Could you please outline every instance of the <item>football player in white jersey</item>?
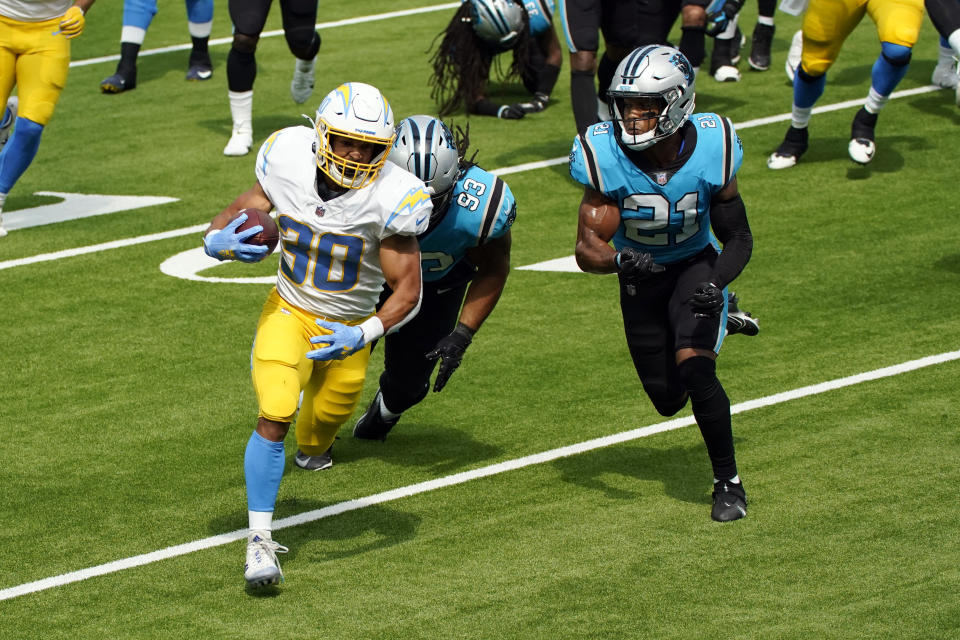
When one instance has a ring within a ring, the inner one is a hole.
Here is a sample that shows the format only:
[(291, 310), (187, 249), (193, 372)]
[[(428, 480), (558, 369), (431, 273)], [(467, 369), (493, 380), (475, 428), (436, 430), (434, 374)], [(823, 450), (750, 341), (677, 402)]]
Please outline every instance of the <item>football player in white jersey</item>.
[[(70, 40), (80, 35), (85, 28), (85, 15), (95, 0), (0, 0), (0, 150), (0, 238), (6, 235), (2, 222), (2, 211), (7, 195), (32, 162), (38, 150), (43, 130), (50, 120), (67, 78), (70, 60)], [(9, 97), (15, 83), (18, 89), (18, 97)]]
[[(275, 584), (283, 577), (275, 553), (287, 551), (271, 539), (272, 517), (285, 460), (283, 440), (296, 413), (297, 465), (312, 470), (330, 467), (329, 451), (339, 427), (350, 417), (360, 398), (370, 352), (370, 342), (399, 327), (415, 315), (421, 299), (420, 253), (416, 235), (427, 230), (432, 209), (430, 194), (420, 179), (385, 160), (394, 140), (394, 115), (388, 102), (374, 86), (354, 82), (341, 85), (327, 95), (317, 110), (313, 129), (303, 126), (285, 128), (272, 134), (260, 148), (256, 165), (256, 182), (215, 217), (203, 240), (206, 252), (216, 258), (256, 261), (264, 257), (268, 249), (243, 242), (261, 229), (260, 224), (237, 234), (247, 214), (235, 215), (244, 208), (276, 210), (282, 250), (276, 288), (269, 295), (259, 320), (251, 357), (253, 382), (259, 405), (258, 423), (246, 446), (245, 469), (250, 530), (244, 579), (253, 587)], [(394, 292), (374, 314), (384, 282)]]

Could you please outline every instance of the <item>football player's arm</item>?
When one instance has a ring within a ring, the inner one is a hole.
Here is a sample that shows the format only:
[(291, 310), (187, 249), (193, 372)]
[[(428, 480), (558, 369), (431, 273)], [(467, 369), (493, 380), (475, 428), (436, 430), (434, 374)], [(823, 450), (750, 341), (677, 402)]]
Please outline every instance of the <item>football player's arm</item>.
[(78, 36), (83, 32), (85, 25), (85, 15), (94, 2), (94, 0), (77, 0), (74, 4), (66, 10), (59, 24), (59, 33), (68, 39), (72, 39)]
[(254, 208), (270, 212), (274, 207), (258, 181), (248, 190), (240, 195), (229, 205), (214, 217), (203, 236), (204, 251), (210, 256), (220, 260), (236, 259), (246, 262), (256, 262), (264, 257), (269, 250), (265, 246), (246, 244), (245, 240), (262, 231), (262, 226), (256, 225), (238, 233), (237, 229), (246, 219), (245, 215), (237, 217), (235, 213), (246, 208)]
[(470, 260), (478, 269), (467, 290), (460, 316), (458, 321), (472, 332), (476, 332), (495, 307), (503, 291), (510, 269), (511, 235), (509, 229), (504, 235), (489, 241), (482, 246), (468, 250), (467, 254)]
[(618, 272), (616, 262), (617, 252), (609, 243), (620, 224), (620, 212), (616, 203), (599, 192), (589, 187), (585, 187), (584, 195), (580, 204), (575, 255), (577, 264), (584, 272), (601, 274)]
[(714, 196), (711, 202), (711, 226), (716, 237), (723, 244), (723, 249), (714, 266), (711, 282), (721, 289), (725, 287), (736, 278), (747, 264), (752, 254), (753, 238), (748, 222), (744, 203), (739, 193), (736, 176)]
[(397, 234), (386, 237), (381, 241), (380, 252), (380, 259), (383, 275), (392, 292), (375, 315), (382, 324), (384, 333), (395, 331), (416, 315), (420, 305), (422, 294), (421, 268), (419, 244), (415, 236), (401, 235)]

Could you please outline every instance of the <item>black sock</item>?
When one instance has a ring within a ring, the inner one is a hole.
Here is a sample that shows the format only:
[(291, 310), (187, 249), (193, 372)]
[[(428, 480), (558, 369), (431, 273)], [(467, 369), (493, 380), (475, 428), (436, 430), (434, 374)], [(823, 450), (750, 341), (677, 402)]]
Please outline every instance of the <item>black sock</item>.
[(189, 64), (192, 66), (196, 64), (210, 64), (210, 59), (208, 51), (208, 37), (198, 38), (200, 37), (191, 37), (192, 43), (192, 50), (189, 59)]
[(613, 79), (618, 63), (608, 56), (608, 52), (605, 51), (598, 64), (597, 78), (598, 80), (598, 97), (607, 102), (607, 91)]
[(578, 133), (584, 133), (588, 127), (598, 121), (597, 112), (597, 97), (594, 82), (594, 74), (589, 71), (572, 70), (571, 75), (571, 101)]
[(252, 90), (257, 69), (254, 53), (238, 51), (236, 48), (231, 48), (227, 61), (227, 67), (228, 89), (234, 92), (242, 92)]
[(701, 66), (706, 54), (705, 47), (705, 32), (703, 27), (682, 27), (682, 33), (679, 48), (694, 68)]
[(135, 79), (136, 75), (136, 62), (141, 45), (127, 42), (121, 42), (121, 57), (115, 73), (122, 75), (127, 80)]
[(758, 0), (758, 15), (764, 17), (773, 18), (774, 16), (776, 5), (776, 0)]

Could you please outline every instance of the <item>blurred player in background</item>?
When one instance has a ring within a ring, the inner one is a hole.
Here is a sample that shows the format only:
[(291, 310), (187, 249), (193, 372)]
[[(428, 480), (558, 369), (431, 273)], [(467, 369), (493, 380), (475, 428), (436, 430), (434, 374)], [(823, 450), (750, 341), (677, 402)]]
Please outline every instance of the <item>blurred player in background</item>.
[[(118, 93), (135, 88), (137, 79), (137, 58), (148, 28), (157, 12), (157, 0), (124, 0), (123, 25), (121, 33), (121, 57), (114, 74), (103, 80), (100, 84), (101, 91), (105, 93)], [(208, 42), (212, 27), (214, 5), (212, 0), (185, 0), (189, 28), (192, 44), (192, 48), (188, 63), (187, 80), (196, 81), (208, 80), (212, 76), (212, 65), (208, 50)]]
[[(85, 15), (95, 0), (47, 0), (43, 2), (25, 2), (21, 0), (0, 0), (0, 104), (6, 105), (0, 123), (0, 228), (0, 238), (7, 234), (2, 223), (2, 210), (8, 194), (36, 156), (43, 130), (50, 120), (68, 76), (70, 57), (70, 40), (80, 35), (85, 27)], [(18, 90), (18, 96), (10, 97), (14, 84)]]
[[(508, 119), (521, 119), (525, 114), (544, 110), (548, 104), (562, 64), (562, 52), (552, 21), (554, 6), (553, 0), (465, 0), (461, 5), (442, 34), (442, 39), (431, 59), (434, 73), (430, 81), (432, 87), (431, 96), (439, 106), (439, 113), (444, 116), (462, 107), (466, 112)], [(486, 94), (491, 68), (502, 60), (498, 54), (513, 50), (512, 64), (505, 73), (501, 68), (499, 75), (505, 79), (519, 78), (532, 97), (528, 101), (503, 105), (488, 98)]]
[[(228, 4), (234, 32), (232, 45), (227, 60), (228, 95), (232, 120), (232, 135), (222, 153), (228, 156), (242, 156), (247, 154), (252, 146), (253, 136), (252, 112), (253, 86), (257, 71), (255, 52), (273, 0), (229, 0)], [(291, 87), (291, 95), (296, 104), (303, 104), (313, 92), (315, 59), (321, 44), (321, 39), (315, 28), (318, 0), (280, 0), (284, 35), (289, 49), (296, 59)]]
[(932, 75), (931, 83), (946, 88), (956, 89), (956, 104), (960, 107), (960, 86), (958, 82), (960, 71), (960, 0), (926, 0), (925, 5), (930, 17), (940, 36), (938, 62)]
[[(384, 440), (403, 412), (422, 401), (429, 393), (431, 376), (438, 360), (441, 364), (432, 390), (441, 391), (459, 365), (476, 332), (496, 306), (509, 275), (511, 238), (510, 229), (517, 213), (513, 193), (504, 182), (466, 159), (469, 140), (467, 131), (458, 130), (456, 137), (443, 122), (430, 116), (418, 115), (402, 120), (388, 160), (416, 175), (425, 183), (433, 201), (433, 210), (428, 230), (419, 236), (424, 286), (422, 305), (418, 315), (400, 330), (384, 338), (385, 365), (377, 393), (352, 432), (355, 438)], [(381, 298), (382, 302), (392, 292), (387, 288)]]
[[(710, 34), (716, 38), (711, 61), (711, 72), (718, 80), (739, 79), (739, 73), (733, 65), (739, 57), (739, 31), (734, 49), (735, 21), (729, 22), (739, 9), (739, 3), (725, 13), (725, 3), (713, 0), (670, 0), (559, 0), (559, 12), (570, 56), (571, 70), (571, 101), (578, 134), (582, 133), (592, 124), (609, 117), (606, 93), (618, 63), (635, 48), (644, 45), (666, 44), (671, 30), (679, 15), (681, 22), (681, 37), (678, 47), (692, 64), (695, 74), (706, 56), (705, 37)], [(601, 34), (605, 48), (604, 53), (597, 59)], [(726, 28), (732, 24), (728, 36)], [(708, 16), (708, 5), (713, 7)]]
[(848, 151), (851, 159), (860, 164), (868, 164), (875, 155), (875, 129), (879, 113), (908, 69), (913, 47), (917, 40), (923, 19), (923, 0), (810, 0), (802, 22), (802, 48), (800, 65), (796, 68), (793, 80), (792, 121), (781, 144), (767, 160), (769, 169), (782, 169), (794, 166), (807, 149), (809, 140), (808, 127), (814, 105), (823, 93), (826, 85), (826, 73), (835, 61), (847, 37), (867, 14), (875, 24), (882, 50), (872, 68), (870, 89), (864, 106), (859, 109), (853, 120)]
[[(277, 583), (283, 576), (275, 554), (287, 550), (272, 540), (272, 517), (285, 464), (284, 440), (301, 401), (296, 427), (298, 467), (314, 470), (331, 466), (329, 450), (341, 425), (349, 418), (361, 397), (372, 341), (401, 326), (416, 313), (421, 297), (420, 253), (416, 237), (427, 229), (432, 209), (429, 192), (416, 177), (385, 160), (395, 137), (392, 108), (376, 87), (356, 82), (339, 86), (325, 97), (317, 111), (314, 129), (299, 125), (274, 132), (261, 146), (256, 163), (256, 182), (215, 217), (203, 240), (206, 253), (219, 259), (260, 260), (268, 249), (242, 242), (263, 228), (259, 225), (237, 234), (246, 214), (233, 218), (243, 208), (276, 209), (283, 250), (276, 285), (268, 297), (259, 320), (251, 356), (252, 378), (259, 406), (258, 423), (248, 442), (244, 461), (250, 529), (244, 578), (252, 588)], [(384, 283), (394, 292), (374, 311)]]
[(618, 273), (621, 305), (628, 348), (645, 391), (659, 414), (672, 417), (686, 405), (688, 398), (711, 460), (714, 476), (712, 518), (718, 521), (735, 520), (746, 516), (746, 495), (737, 470), (731, 424), (730, 402), (716, 374), (715, 360), (724, 338), (728, 306), (727, 285), (739, 275), (751, 256), (753, 240), (735, 175), (743, 158), (742, 146), (730, 120), (713, 113), (694, 113), (694, 77), (691, 63), (674, 47), (638, 47), (619, 63), (609, 89), (614, 119), (594, 125), (575, 139), (570, 158), (570, 175), (583, 185), (575, 255), (580, 269), (594, 274)]

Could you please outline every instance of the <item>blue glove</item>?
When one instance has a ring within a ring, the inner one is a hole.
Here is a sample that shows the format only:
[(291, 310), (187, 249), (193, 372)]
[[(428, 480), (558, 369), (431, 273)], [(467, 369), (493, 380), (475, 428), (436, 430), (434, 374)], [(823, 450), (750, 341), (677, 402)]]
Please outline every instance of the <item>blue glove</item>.
[(727, 29), (730, 20), (737, 15), (742, 7), (743, 0), (714, 0), (707, 8), (705, 31), (708, 36), (715, 37)]
[(338, 360), (346, 358), (361, 349), (365, 346), (364, 336), (363, 332), (359, 326), (351, 326), (336, 322), (317, 319), (316, 324), (332, 331), (333, 334), (310, 337), (311, 344), (327, 344), (321, 348), (309, 351), (306, 355), (308, 359), (321, 361)]
[(236, 229), (247, 220), (247, 214), (241, 214), (222, 229), (207, 234), (203, 239), (204, 250), (207, 255), (218, 260), (239, 260), (245, 262), (257, 262), (263, 259), (268, 253), (268, 247), (260, 245), (244, 244), (245, 240), (259, 233), (264, 229), (261, 225), (256, 225), (237, 234)]

